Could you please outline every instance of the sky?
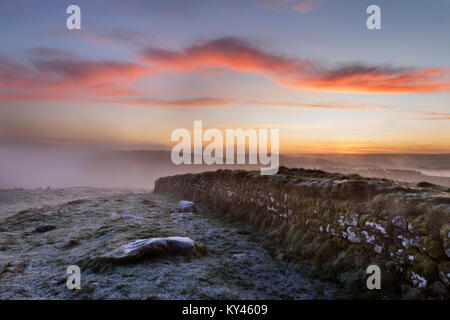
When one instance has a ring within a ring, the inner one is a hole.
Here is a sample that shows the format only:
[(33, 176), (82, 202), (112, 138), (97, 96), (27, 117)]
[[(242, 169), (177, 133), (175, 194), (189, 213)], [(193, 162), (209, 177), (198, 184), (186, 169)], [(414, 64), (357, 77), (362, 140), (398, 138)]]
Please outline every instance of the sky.
[[(128, 1), (110, 0), (73, 1), (1, 0), (0, 8), (0, 141), (8, 143), (39, 142), (55, 142), (67, 144), (96, 144), (129, 148), (168, 149), (176, 143), (170, 141), (171, 132), (178, 128), (192, 128), (194, 120), (202, 120), (205, 128), (280, 128), (280, 151), (284, 153), (450, 153), (450, 2), (446, 0), (423, 1), (341, 0), (205, 0)], [(373, 3), (381, 8), (381, 30), (370, 30), (366, 27), (367, 7)], [(68, 30), (66, 8), (74, 3), (81, 8), (81, 30)]]

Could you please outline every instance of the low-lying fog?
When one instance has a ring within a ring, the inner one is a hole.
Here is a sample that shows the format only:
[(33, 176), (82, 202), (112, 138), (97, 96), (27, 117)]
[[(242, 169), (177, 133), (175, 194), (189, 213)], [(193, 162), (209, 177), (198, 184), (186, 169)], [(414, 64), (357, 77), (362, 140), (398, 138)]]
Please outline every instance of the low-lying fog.
[(44, 147), (13, 147), (9, 146), (0, 148), (0, 188), (26, 188), (49, 187), (53, 188), (87, 186), (92, 187), (118, 187), (153, 188), (153, 181), (159, 176), (170, 174), (169, 170), (164, 170), (164, 161), (161, 161), (161, 166), (152, 166), (134, 159), (124, 159), (119, 156), (115, 159), (106, 152), (80, 148), (73, 149)]
[[(153, 189), (154, 181), (159, 177), (180, 173), (216, 170), (219, 166), (192, 165), (188, 166), (176, 166), (172, 164), (169, 151), (116, 151), (83, 147), (68, 147), (41, 145), (10, 145), (0, 145), (0, 188), (52, 188), (75, 187), (116, 187)], [(387, 176), (397, 180), (414, 181), (427, 181), (450, 186), (450, 154), (441, 155), (300, 155), (280, 156), (280, 164), (286, 166), (312, 168), (344, 173), (354, 172), (367, 176)], [(411, 170), (407, 171), (382, 171), (386, 169)], [(244, 168), (254, 170), (260, 167), (246, 166)], [(242, 168), (242, 166), (227, 166), (234, 169)], [(422, 176), (423, 175), (439, 177), (437, 178)]]

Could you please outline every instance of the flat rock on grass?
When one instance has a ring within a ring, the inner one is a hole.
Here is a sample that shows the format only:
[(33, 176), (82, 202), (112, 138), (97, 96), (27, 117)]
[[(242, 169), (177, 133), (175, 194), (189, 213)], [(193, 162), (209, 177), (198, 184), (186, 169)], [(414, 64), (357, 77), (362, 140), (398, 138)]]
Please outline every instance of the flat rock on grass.
[(111, 262), (123, 263), (132, 262), (143, 259), (170, 255), (184, 254), (193, 252), (196, 247), (196, 243), (191, 239), (187, 237), (174, 237), (142, 239), (133, 241), (122, 246), (108, 255), (103, 257)]

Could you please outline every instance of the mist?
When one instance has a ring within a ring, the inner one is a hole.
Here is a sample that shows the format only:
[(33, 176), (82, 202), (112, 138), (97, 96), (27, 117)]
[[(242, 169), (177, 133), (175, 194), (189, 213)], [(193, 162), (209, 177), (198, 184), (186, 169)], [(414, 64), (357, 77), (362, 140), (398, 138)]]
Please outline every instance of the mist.
[(162, 166), (158, 166), (158, 173), (147, 164), (137, 162), (125, 163), (119, 159), (112, 159), (107, 157), (104, 150), (79, 147), (74, 148), (51, 146), (25, 146), (0, 146), (0, 188), (54, 188), (77, 187), (109, 187), (142, 188), (149, 189), (153, 188), (153, 183), (157, 176), (165, 174), (167, 170), (163, 170)]
[[(153, 189), (155, 180), (160, 177), (189, 172), (195, 173), (205, 171), (213, 171), (219, 169), (232, 169), (259, 170), (259, 165), (174, 165), (171, 160), (170, 151), (162, 150), (138, 150), (126, 149), (120, 150), (109, 146), (47, 144), (5, 143), (0, 145), (0, 189), (22, 188), (26, 189), (43, 188), (90, 187)], [(330, 172), (338, 172), (346, 174), (356, 173), (368, 177), (379, 177), (414, 183), (421, 181), (450, 186), (450, 154), (420, 155), (332, 155), (321, 155), (280, 155), (280, 165), (288, 167), (301, 167), (309, 169), (319, 169)]]

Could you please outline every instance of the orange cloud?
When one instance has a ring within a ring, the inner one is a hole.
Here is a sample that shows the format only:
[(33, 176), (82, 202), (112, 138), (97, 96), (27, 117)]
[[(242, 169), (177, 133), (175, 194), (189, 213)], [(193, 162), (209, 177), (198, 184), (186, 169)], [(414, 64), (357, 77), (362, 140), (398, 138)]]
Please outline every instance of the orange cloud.
[(238, 38), (228, 37), (205, 42), (186, 48), (182, 51), (174, 51), (150, 48), (143, 51), (143, 59), (161, 71), (166, 70), (180, 70), (189, 71), (210, 68), (227, 68), (242, 72), (253, 72), (267, 77), (277, 83), (297, 89), (308, 90), (318, 90), (340, 92), (393, 93), (416, 92), (424, 92), (450, 89), (449, 68), (420, 69), (406, 68), (395, 68), (387, 66), (368, 66), (360, 64), (354, 64), (332, 68), (328, 68), (308, 60), (287, 57), (270, 53), (253, 45), (249, 42)]
[[(309, 85), (314, 89), (347, 92), (395, 93), (418, 92), (426, 92), (450, 89), (450, 83), (448, 76), (450, 69), (395, 69), (380, 67), (369, 67), (358, 65), (346, 67), (325, 72), (318, 76), (308, 78)], [(301, 82), (287, 80), (286, 84), (292, 86), (302, 86)]]
[(0, 57), (0, 87), (10, 89), (10, 91), (1, 93), (2, 100), (22, 99), (43, 97), (51, 98), (62, 96), (84, 95), (109, 96), (129, 95), (136, 92), (123, 86), (133, 82), (139, 77), (151, 72), (147, 69), (135, 63), (115, 61), (96, 61), (79, 59), (69, 52), (47, 48), (37, 48), (29, 51), (30, 55), (30, 66), (15, 62), (5, 57)]
[(109, 103), (144, 106), (179, 106), (183, 107), (196, 106), (218, 106), (229, 104), (233, 100), (209, 97), (200, 97), (166, 100), (147, 98), (139, 92), (128, 87), (138, 78), (152, 74), (152, 70), (146, 66), (130, 62), (108, 61), (103, 62), (79, 59), (69, 52), (48, 48), (36, 48), (29, 51), (31, 67), (17, 63), (5, 57), (0, 57), (0, 86), (6, 90), (0, 93), (0, 101), (63, 101), (67, 100), (79, 102), (100, 103)]
[(54, 86), (61, 87), (73, 87), (94, 85), (102, 85), (106, 83), (121, 81), (128, 83), (133, 82), (139, 77), (149, 73), (149, 70), (133, 62), (109, 61), (97, 61), (80, 59), (68, 52), (64, 51), (47, 48), (40, 48), (30, 51), (31, 63), (40, 76)]

